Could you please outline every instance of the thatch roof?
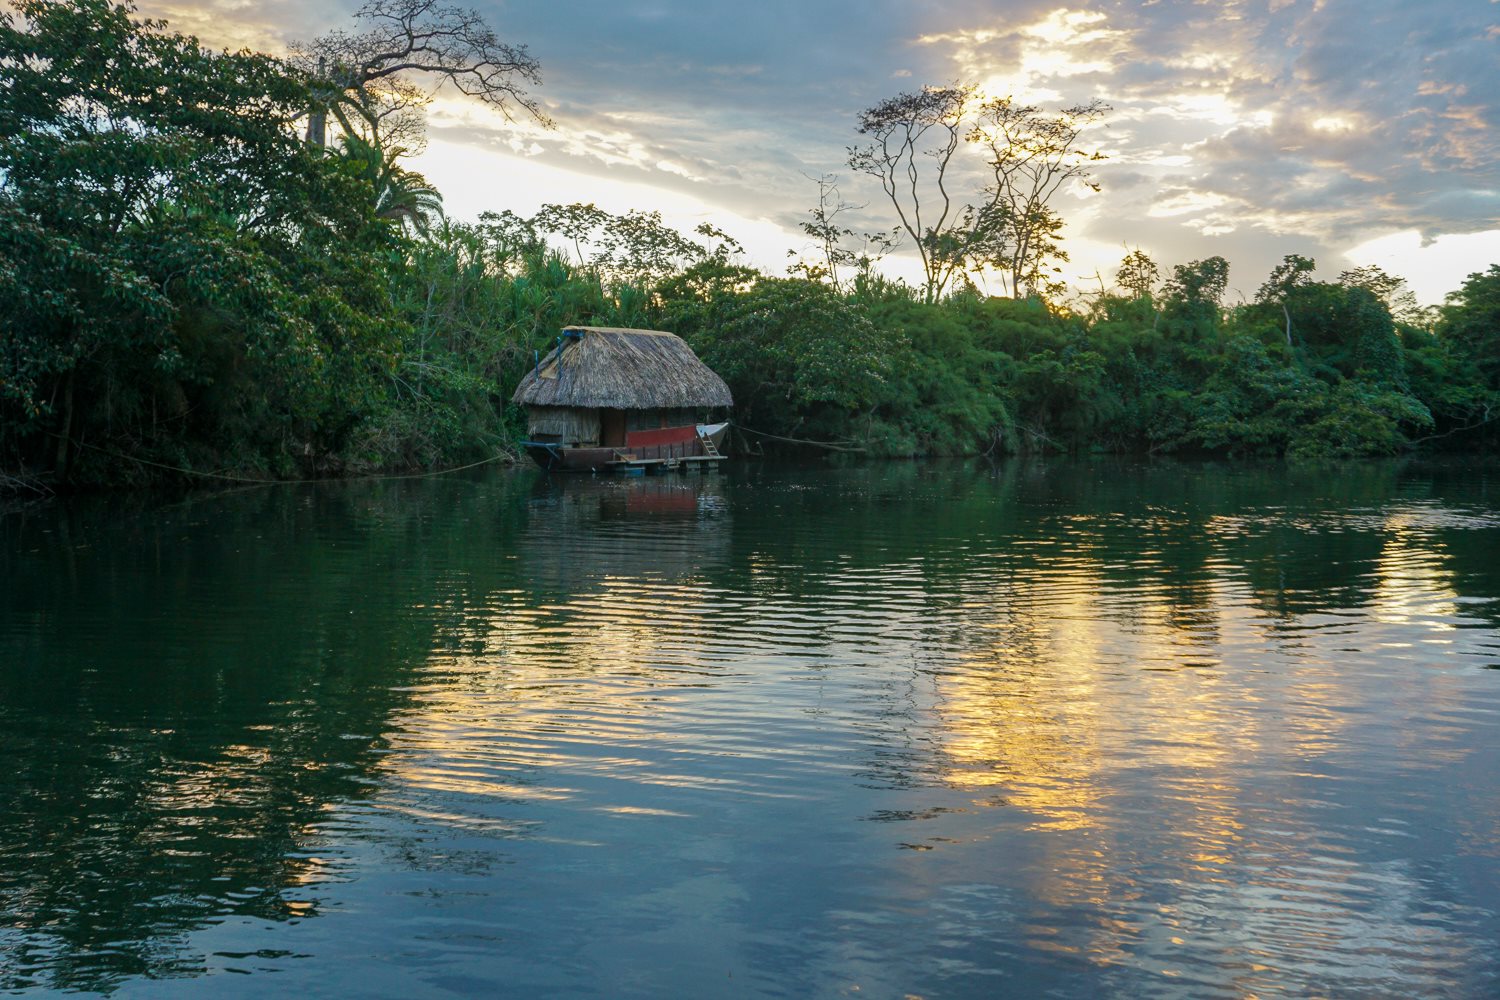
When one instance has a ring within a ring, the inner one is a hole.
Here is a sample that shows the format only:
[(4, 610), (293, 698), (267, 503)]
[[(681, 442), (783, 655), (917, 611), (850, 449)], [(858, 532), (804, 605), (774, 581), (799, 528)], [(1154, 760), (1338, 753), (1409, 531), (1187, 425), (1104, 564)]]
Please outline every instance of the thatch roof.
[(670, 333), (625, 328), (569, 327), (564, 330), (562, 343), (521, 380), (512, 401), (533, 406), (628, 409), (727, 407), (733, 403), (726, 383), (700, 360), (683, 340)]

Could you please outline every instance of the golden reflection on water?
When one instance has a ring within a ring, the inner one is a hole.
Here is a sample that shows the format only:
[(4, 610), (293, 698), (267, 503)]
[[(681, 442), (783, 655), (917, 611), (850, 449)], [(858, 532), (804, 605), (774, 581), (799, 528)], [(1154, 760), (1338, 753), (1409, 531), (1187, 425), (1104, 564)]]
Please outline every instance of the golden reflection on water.
[[(1296, 957), (1314, 967), (1337, 955), (1401, 951), (1408, 924), (1425, 907), (1422, 888), (1399, 866), (1369, 864), (1348, 856), (1317, 829), (1277, 830), (1267, 820), (1283, 808), (1303, 805), (1291, 798), (1259, 800), (1249, 784), (1268, 775), (1325, 780), (1319, 760), (1356, 744), (1347, 731), (1388, 709), (1393, 692), (1384, 684), (1361, 685), (1327, 675), (1327, 665), (1412, 647), (1389, 631), (1362, 626), (1357, 634), (1335, 618), (1289, 639), (1269, 634), (1253, 593), (1233, 572), (1219, 572), (1201, 588), (1201, 607), (1155, 598), (1134, 599), (1125, 615), (1109, 604), (1109, 580), (1098, 560), (1051, 561), (1039, 587), (1001, 589), (993, 601), (965, 607), (977, 640), (939, 680), (935, 713), (947, 766), (943, 776), (953, 785), (987, 793), (1036, 817), (1033, 828), (1056, 834), (1032, 890), (1051, 907), (1134, 911), (1136, 875), (1151, 862), (1118, 834), (1132, 824), (1167, 821), (1171, 857), (1179, 860), (1183, 902), (1233, 897), (1237, 932), (1219, 944), (1224, 956), (1257, 955), (1272, 965), (1251, 964), (1240, 981), (1249, 996), (1276, 985), (1262, 974)], [(1440, 550), (1397, 513), (1388, 520), (1371, 605), (1373, 622), (1456, 629), (1456, 596)], [(1432, 746), (1447, 734), (1471, 733), (1471, 726), (1432, 724), (1458, 706), (1465, 685), (1454, 675), (1417, 669), (1394, 678), (1399, 703), (1426, 723), (1394, 741), (1401, 767), (1441, 768), (1474, 753), (1472, 745)], [(1084, 952), (1103, 966), (1136, 960), (1144, 923), (1137, 919), (1098, 919)], [(1128, 807), (1115, 801), (1137, 767), (1161, 774), (1156, 801)], [(1464, 959), (1472, 945), (1443, 929), (1427, 929), (1423, 945)], [(1050, 926), (1027, 927), (1032, 949), (1061, 949)], [(1176, 906), (1160, 905), (1152, 920), (1188, 935)], [(1166, 953), (1213, 944), (1197, 935), (1168, 937)], [(1382, 902), (1370, 913), (1340, 903), (1373, 897)], [(1441, 642), (1424, 632), (1425, 654)], [(1489, 831), (1495, 830), (1493, 805), (1485, 810)], [(1494, 844), (1493, 834), (1470, 842)]]
[[(1442, 551), (1433, 545), (1430, 532), (1418, 532), (1420, 521), (1411, 510), (1395, 510), (1386, 515), (1383, 531), (1385, 542), (1375, 568), (1377, 582), (1372, 609), (1377, 620), (1393, 624), (1420, 622), (1425, 628), (1440, 632), (1452, 629), (1458, 612), (1452, 570), (1445, 566)], [(1432, 642), (1434, 637), (1424, 635), (1424, 641)]]
[[(410, 964), (494, 983), (542, 970), (536, 996), (588, 992), (599, 969), (671, 977), (683, 954), (749, 993), (784, 993), (787, 970), (822, 993), (977, 995), (995, 984), (1027, 995), (1483, 995), (1491, 971), (1500, 796), (1494, 795), (1496, 700), (1498, 574), (1484, 561), (1500, 516), (1380, 494), (1372, 504), (1338, 478), (1299, 498), (1263, 476), (1154, 484), (1151, 506), (1086, 465), (1074, 475), (1013, 466), (952, 478), (907, 466), (871, 473), (619, 483), (424, 484), (379, 498), (353, 487), (330, 521), (293, 519), (269, 497), (243, 550), (276, 567), (271, 609), (235, 618), (234, 602), (262, 589), (214, 529), (163, 577), (156, 545), (143, 571), (128, 553), (97, 569), (109, 586), (57, 587), (39, 559), (14, 594), (25, 612), (11, 628), (5, 747), (26, 766), (8, 781), (5, 900), (14, 916), (0, 935), (0, 984), (44, 982), (83, 989), (205, 964), (173, 935), (206, 933), (228, 959), (326, 984), (333, 962), (401, 940)], [(179, 666), (156, 675), (165, 620), (181, 624)], [(47, 619), (80, 624), (74, 650), (37, 625)], [(107, 644), (139, 649), (100, 675)], [(255, 643), (269, 621), (289, 623), (284, 641)]]
[[(575, 798), (578, 789), (544, 780), (586, 768), (591, 773), (617, 775), (636, 785), (687, 787), (738, 784), (696, 774), (674, 772), (632, 748), (666, 749), (687, 739), (683, 733), (650, 722), (675, 720), (673, 705), (682, 689), (698, 685), (704, 671), (691, 638), (709, 631), (704, 590), (690, 579), (635, 579), (607, 573), (596, 578), (585, 592), (531, 609), (512, 595), (490, 595), (484, 616), (464, 629), (463, 652), (435, 654), (430, 668), (442, 680), (422, 689), (416, 706), (398, 729), (392, 772), (418, 800), (437, 794), (537, 801), (562, 801)], [(673, 811), (626, 804), (603, 804), (597, 809), (622, 815), (676, 815)], [(473, 825), (473, 817), (451, 815), (448, 820)]]
[[(1023, 874), (1031, 910), (1016, 926), (1029, 950), (1076, 956), (1098, 966), (1129, 966), (1190, 984), (1216, 964), (1230, 969), (1241, 996), (1276, 991), (1290, 965), (1317, 969), (1336, 982), (1370, 953), (1397, 954), (1426, 905), (1423, 886), (1403, 865), (1366, 860), (1314, 818), (1368, 727), (1422, 721), (1391, 741), (1389, 766), (1410, 770), (1458, 764), (1473, 748), (1444, 742), (1443, 714), (1463, 712), (1456, 677), (1421, 667), (1457, 619), (1456, 593), (1440, 547), (1401, 511), (1386, 517), (1366, 609), (1287, 614), (1284, 595), (1261, 591), (1235, 560), (1216, 552), (1186, 581), (1151, 547), (1134, 552), (1148, 570), (1122, 586), (1133, 553), (1109, 550), (1092, 524), (1067, 554), (1006, 567), (1003, 553), (976, 552), (954, 579), (935, 578), (922, 558), (835, 567), (798, 594), (783, 589), (803, 569), (796, 562), (748, 551), (741, 589), (711, 583), (730, 556), (730, 522), (699, 517), (589, 528), (594, 509), (587, 495), (569, 500), (525, 551), (549, 597), (509, 590), (480, 595), (428, 666), (432, 678), (394, 730), (385, 809), (497, 836), (551, 836), (523, 815), (531, 804), (573, 802), (608, 816), (692, 820), (694, 812), (639, 798), (650, 787), (765, 799), (800, 797), (784, 778), (821, 764), (808, 749), (754, 742), (761, 732), (773, 735), (803, 694), (789, 685), (813, 668), (878, 692), (879, 725), (912, 755), (889, 766), (896, 781), (929, 771), (940, 786), (969, 794), (972, 811), (1027, 817), (1018, 828), (1041, 848)], [(1006, 821), (967, 839), (938, 836), (901, 845), (946, 854), (1015, 835)], [(1471, 943), (1442, 927), (1427, 927), (1424, 950), (1466, 962)], [(1491, 850), (1498, 827), (1493, 806), (1467, 818), (1470, 849)], [(739, 772), (707, 774), (673, 757), (674, 749), (740, 760)], [(1329, 671), (1332, 664), (1377, 664), (1387, 671), (1371, 685)], [(1209, 529), (1219, 546), (1255, 528), (1241, 519)], [(926, 878), (926, 854), (914, 852), (899, 867), (916, 886)], [(1056, 921), (1060, 913), (1089, 913), (1085, 933)], [(476, 804), (514, 799), (515, 815), (495, 815)], [(723, 732), (703, 724), (704, 704), (724, 714)], [(1414, 670), (1389, 673), (1389, 658), (1409, 652)], [(1394, 837), (1404, 835), (1399, 820), (1375, 820)], [(929, 679), (903, 681), (909, 662)], [(1413, 623), (1422, 627), (1422, 649), (1409, 642)]]

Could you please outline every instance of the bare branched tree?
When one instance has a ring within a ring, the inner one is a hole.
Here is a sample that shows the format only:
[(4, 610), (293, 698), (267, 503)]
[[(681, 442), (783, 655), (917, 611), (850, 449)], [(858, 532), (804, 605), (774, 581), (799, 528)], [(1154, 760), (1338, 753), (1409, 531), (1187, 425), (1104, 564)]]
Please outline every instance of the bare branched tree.
[[(880, 180), (905, 232), (914, 239), (924, 268), (927, 300), (934, 300), (959, 277), (987, 265), (998, 270), (1009, 294), (1018, 297), (1034, 294), (1053, 296), (1062, 292), (1056, 264), (1069, 258), (1060, 246), (1063, 220), (1049, 202), (1070, 181), (1098, 191), (1090, 168), (1105, 155), (1080, 148), (1081, 133), (1111, 110), (1098, 99), (1051, 114), (1008, 98), (984, 99), (973, 86), (956, 84), (900, 94), (861, 113), (857, 129), (871, 142), (849, 150), (849, 165)], [(984, 165), (965, 166), (958, 152), (966, 143), (984, 153)], [(964, 182), (983, 189), (975, 199), (959, 202), (949, 191)]]
[(864, 204), (849, 204), (842, 199), (836, 175), (822, 174), (813, 179), (818, 188), (818, 203), (807, 212), (811, 220), (800, 223), (799, 227), (810, 239), (819, 259), (809, 260), (795, 249), (787, 252), (794, 260), (787, 273), (814, 281), (826, 281), (836, 289), (843, 291), (846, 283), (841, 277), (841, 270), (867, 276), (879, 260), (900, 243), (901, 229), (895, 229), (888, 232), (856, 234), (855, 230), (841, 223), (839, 217), (848, 212), (856, 212), (866, 208)]
[(524, 46), (504, 43), (478, 12), (429, 0), (369, 0), (354, 16), (368, 27), (363, 31), (335, 31), (294, 49), (294, 55), (313, 79), (319, 105), (309, 117), (308, 141), (325, 145), (327, 116), (332, 114), (346, 133), (357, 133), (383, 147), (398, 144), (414, 150), (423, 143), (423, 109), (437, 89), (447, 84), (514, 121), (518, 109), (548, 128), (552, 123), (525, 87), (540, 85), (540, 65)]
[(1062, 220), (1048, 202), (1066, 183), (1079, 183), (1097, 192), (1100, 186), (1092, 180), (1092, 165), (1106, 158), (1102, 152), (1082, 150), (1079, 142), (1082, 132), (1109, 112), (1111, 107), (1098, 99), (1049, 115), (1033, 105), (1017, 105), (1011, 97), (986, 100), (979, 108), (976, 122), (965, 138), (987, 148), (993, 176), (991, 195), (1007, 230), (1000, 252), (988, 260), (997, 268), (1014, 297), (1048, 291), (1057, 283), (1048, 276), (1058, 270), (1053, 263), (1069, 260), (1060, 245)]
[(860, 113), (857, 131), (870, 138), (868, 145), (849, 148), (849, 167), (877, 178), (896, 211), (902, 229), (916, 244), (924, 272), (926, 301), (935, 301), (958, 273), (962, 273), (979, 260), (999, 253), (995, 240), (1003, 234), (994, 196), (978, 203), (956, 204), (949, 190), (954, 158), (968, 132), (967, 113), (978, 91), (970, 85), (952, 85), (899, 94)]

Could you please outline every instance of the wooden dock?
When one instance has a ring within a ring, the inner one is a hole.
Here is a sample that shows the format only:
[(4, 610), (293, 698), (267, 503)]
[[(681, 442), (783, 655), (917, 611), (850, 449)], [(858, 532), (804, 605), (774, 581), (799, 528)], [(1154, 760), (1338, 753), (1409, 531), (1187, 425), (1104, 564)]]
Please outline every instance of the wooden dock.
[(629, 451), (615, 451), (615, 460), (607, 464), (611, 470), (630, 474), (654, 474), (682, 470), (714, 471), (725, 458), (708, 436), (695, 436), (685, 439), (675, 435), (675, 428), (670, 438), (664, 436), (661, 442), (634, 447)]
[(628, 474), (658, 474), (674, 471), (716, 471), (718, 463), (725, 461), (726, 455), (683, 455), (659, 457), (642, 457), (627, 453), (618, 453), (614, 461), (606, 463), (606, 467), (612, 471)]
[(612, 472), (638, 475), (690, 470), (713, 471), (726, 459), (709, 434), (698, 434), (694, 425), (627, 433), (623, 444), (604, 446), (594, 444), (565, 446), (555, 442), (524, 441), (521, 446), (543, 468), (549, 471)]

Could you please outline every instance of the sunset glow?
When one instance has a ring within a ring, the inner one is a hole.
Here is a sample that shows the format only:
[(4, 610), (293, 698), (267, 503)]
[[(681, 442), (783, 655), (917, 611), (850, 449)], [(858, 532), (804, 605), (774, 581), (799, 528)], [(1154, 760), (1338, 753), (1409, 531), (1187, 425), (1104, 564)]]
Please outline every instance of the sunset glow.
[[(1111, 156), (1097, 171), (1110, 211), (1085, 215), (1075, 190), (1058, 197), (1073, 258), (1064, 275), (1075, 286), (1097, 271), (1111, 275), (1125, 245), (1141, 247), (1165, 266), (1213, 254), (1232, 261), (1237, 283), (1253, 286), (1287, 252), (1314, 256), (1329, 277), (1417, 233), (1418, 249), (1399, 256), (1397, 271), (1430, 303), (1493, 261), (1500, 238), (1500, 147), (1493, 79), (1493, 38), (1500, 29), (1500, 6), (1449, 1), (1438, 7), (1329, 1), (1116, 8), (1025, 2), (983, 19), (958, 4), (758, 9), (585, 4), (563, 19), (544, 6), (485, 4), (480, 9), (506, 39), (527, 44), (543, 65), (544, 85), (535, 92), (557, 129), (487, 113), (459, 94), (440, 92), (429, 111), (431, 143), (413, 165), (437, 183), (454, 218), (507, 209), (523, 214), (546, 202), (586, 202), (662, 213), (671, 222), (712, 220), (746, 243), (748, 263), (779, 274), (804, 241), (797, 228), (817, 195), (810, 177), (838, 174), (853, 228), (871, 232), (893, 223), (879, 188), (844, 164), (857, 112), (901, 90), (959, 80), (1051, 108), (1101, 98), (1115, 109), (1091, 138)], [(174, 2), (141, 7), (214, 45), (279, 50), (292, 41), (350, 25), (341, 6)], [(915, 264), (898, 252), (885, 269), (906, 276)], [(1246, 191), (1247, 176), (1275, 181)]]

